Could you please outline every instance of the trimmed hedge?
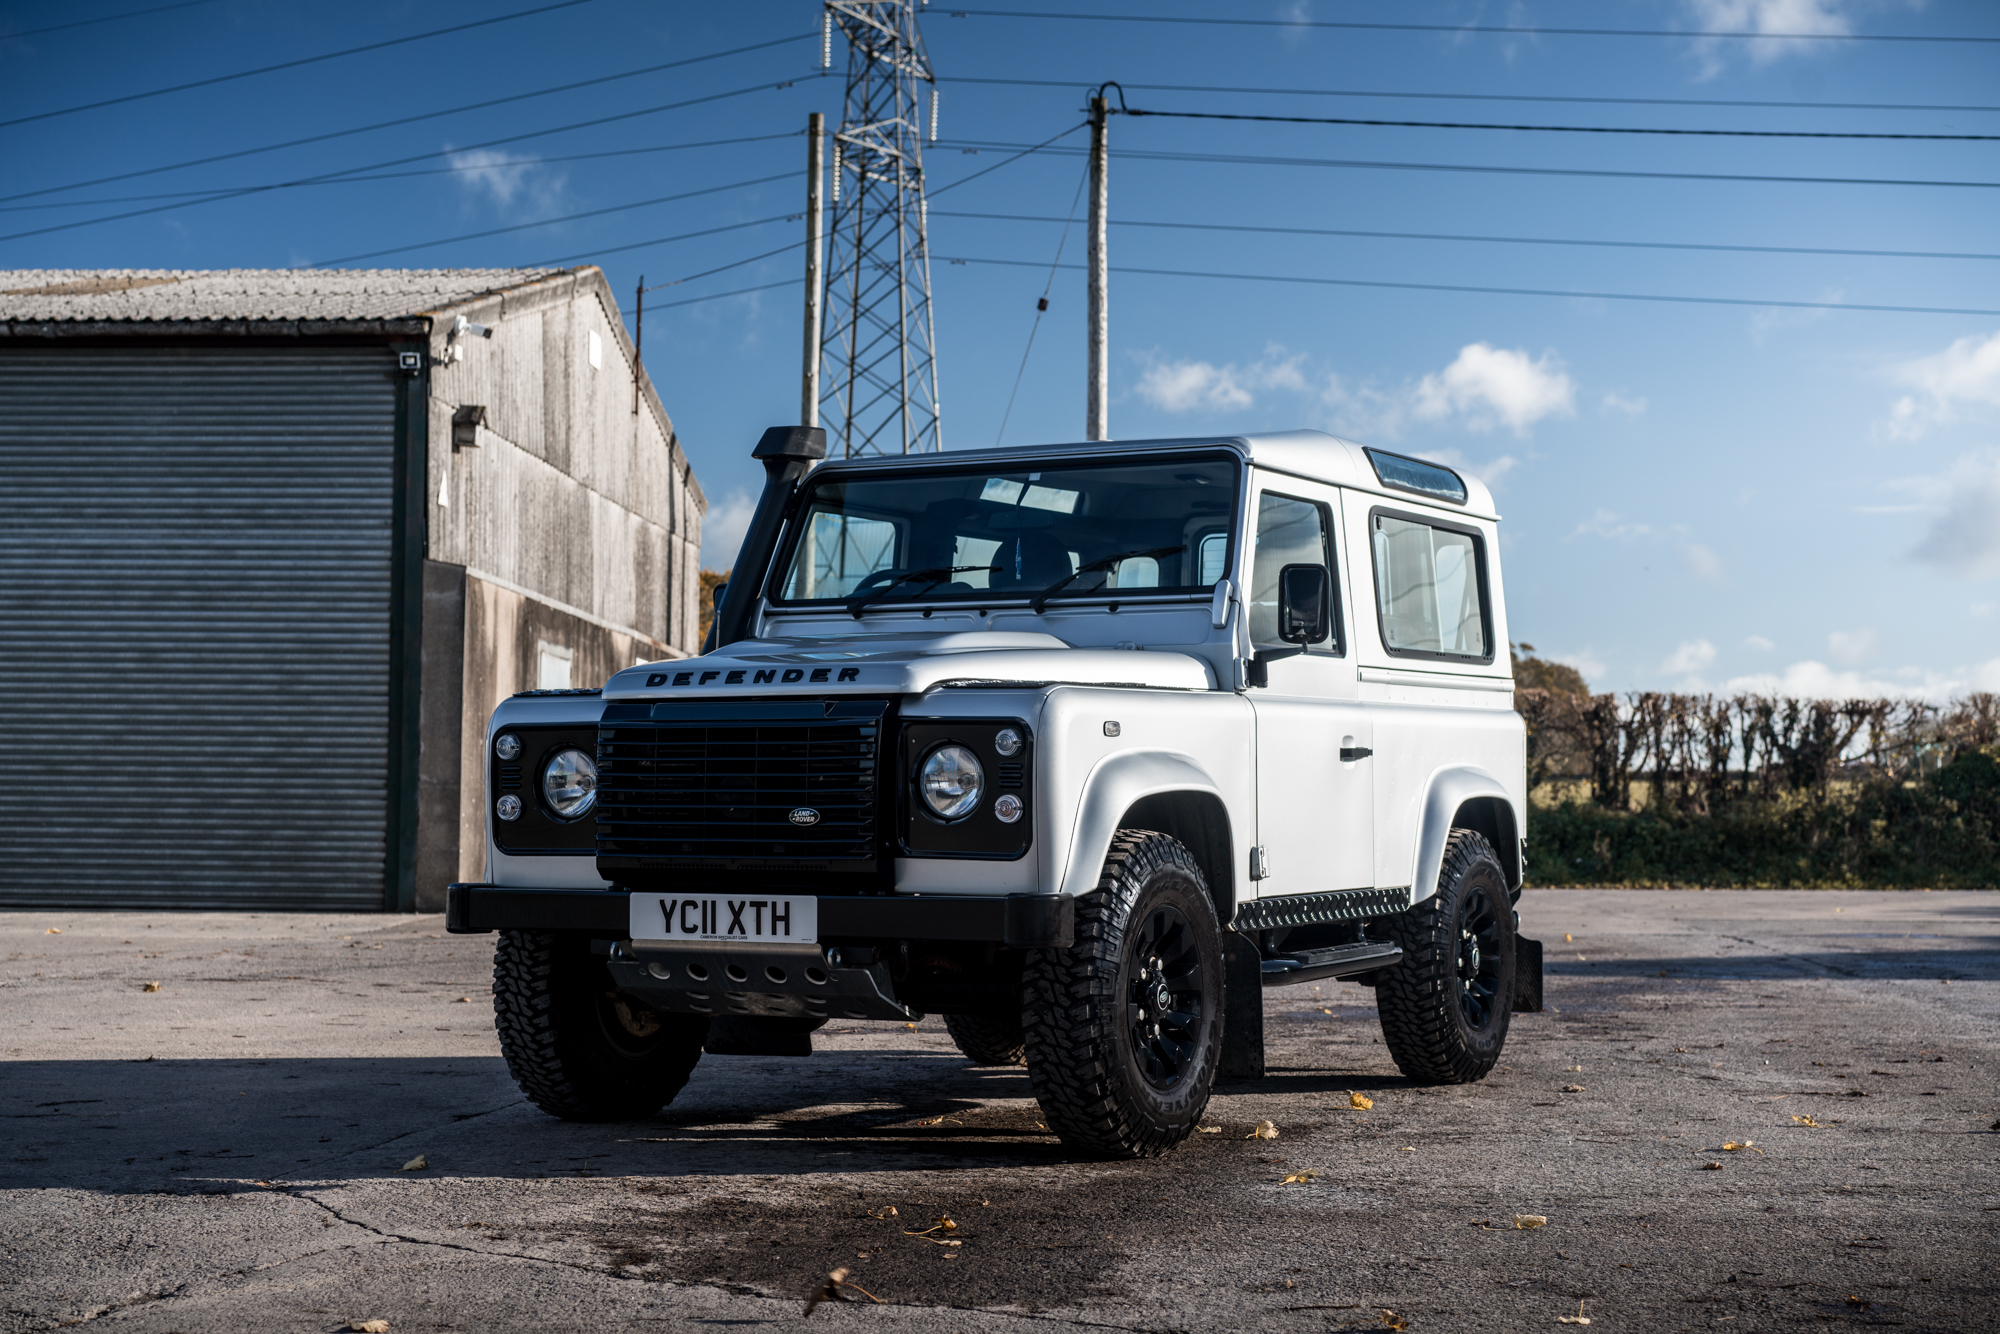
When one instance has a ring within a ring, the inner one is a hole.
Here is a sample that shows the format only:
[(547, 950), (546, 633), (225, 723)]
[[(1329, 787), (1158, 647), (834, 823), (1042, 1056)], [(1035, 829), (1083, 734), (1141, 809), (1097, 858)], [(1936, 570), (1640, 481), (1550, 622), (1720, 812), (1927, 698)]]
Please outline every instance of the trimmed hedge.
[(2000, 746), (1962, 751), (1951, 763), (1921, 779), (1866, 778), (1846, 788), (1745, 797), (1701, 814), (1684, 814), (1665, 802), (1634, 812), (1571, 801), (1530, 810), (1527, 879), (1532, 886), (1592, 885), (1755, 887), (2000, 887)]

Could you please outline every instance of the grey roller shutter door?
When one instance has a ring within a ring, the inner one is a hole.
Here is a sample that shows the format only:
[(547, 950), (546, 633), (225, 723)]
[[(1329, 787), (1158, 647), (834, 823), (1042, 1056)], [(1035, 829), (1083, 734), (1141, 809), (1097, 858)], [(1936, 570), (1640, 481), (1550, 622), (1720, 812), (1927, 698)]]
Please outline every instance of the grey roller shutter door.
[(380, 909), (383, 905), (389, 798), (390, 589), (397, 388), (389, 349), (62, 348), (0, 348), (0, 736), (8, 779), (0, 813), (0, 905), (150, 906)]

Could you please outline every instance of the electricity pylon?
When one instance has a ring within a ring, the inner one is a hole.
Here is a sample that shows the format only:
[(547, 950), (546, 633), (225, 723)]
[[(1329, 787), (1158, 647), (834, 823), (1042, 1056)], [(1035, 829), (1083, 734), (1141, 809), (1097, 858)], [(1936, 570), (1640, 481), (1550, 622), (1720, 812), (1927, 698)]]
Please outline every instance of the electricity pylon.
[(830, 69), (835, 28), (847, 41), (848, 58), (843, 116), (832, 137), (832, 208), (821, 355), (821, 418), (828, 432), (830, 449), (845, 457), (935, 451), (941, 443), (922, 160), (924, 85), (928, 84), (929, 132), (935, 140), (938, 93), (912, 5), (905, 0), (825, 0), (822, 65)]

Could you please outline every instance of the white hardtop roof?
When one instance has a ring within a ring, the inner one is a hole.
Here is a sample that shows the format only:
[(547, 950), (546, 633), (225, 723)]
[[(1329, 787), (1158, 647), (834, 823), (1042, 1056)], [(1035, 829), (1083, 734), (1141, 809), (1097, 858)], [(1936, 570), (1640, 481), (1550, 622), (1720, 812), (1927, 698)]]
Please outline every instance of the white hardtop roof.
[(1380, 495), (1404, 503), (1425, 504), (1487, 520), (1498, 519), (1489, 490), (1480, 480), (1454, 468), (1468, 490), (1467, 503), (1460, 505), (1383, 486), (1360, 445), (1317, 430), (1298, 430), (1249, 435), (1064, 443), (913, 455), (828, 460), (821, 469), (872, 471), (910, 466), (993, 467), (1010, 471), (1037, 460), (1116, 457), (1173, 450), (1226, 449), (1240, 454), (1259, 467)]

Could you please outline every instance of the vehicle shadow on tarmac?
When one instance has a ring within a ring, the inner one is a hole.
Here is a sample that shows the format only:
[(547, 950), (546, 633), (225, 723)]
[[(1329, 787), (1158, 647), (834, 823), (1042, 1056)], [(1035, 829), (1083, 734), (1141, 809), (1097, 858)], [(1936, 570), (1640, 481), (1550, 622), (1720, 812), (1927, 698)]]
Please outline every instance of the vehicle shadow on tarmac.
[(1544, 972), (1550, 976), (1588, 979), (1593, 978), (1664, 976), (1706, 980), (1773, 981), (1834, 976), (1848, 979), (1937, 981), (1941, 979), (2000, 980), (2000, 937), (1938, 937), (1963, 943), (1958, 948), (1936, 948), (1915, 944), (1922, 938), (1882, 932), (1884, 938), (1913, 941), (1914, 948), (1799, 950), (1782, 954), (1748, 943), (1740, 954), (1652, 956), (1624, 956), (1550, 945)]

